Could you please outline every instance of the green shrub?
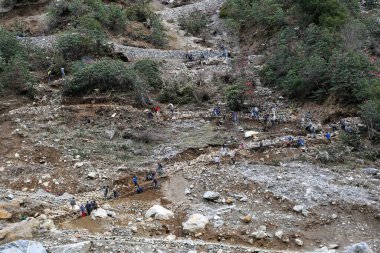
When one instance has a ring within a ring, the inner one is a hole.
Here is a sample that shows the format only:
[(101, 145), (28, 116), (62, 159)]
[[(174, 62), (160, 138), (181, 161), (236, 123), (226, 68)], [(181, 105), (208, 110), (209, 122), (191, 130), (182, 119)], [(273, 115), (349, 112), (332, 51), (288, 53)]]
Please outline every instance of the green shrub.
[(196, 36), (200, 34), (207, 26), (210, 22), (210, 20), (208, 16), (204, 13), (200, 12), (193, 12), (188, 16), (179, 18), (179, 24), (183, 30), (184, 29), (187, 32), (191, 34)]
[(338, 0), (321, 0), (315, 1), (301, 0), (297, 0), (298, 7), (300, 8), (300, 12), (306, 24), (314, 23), (321, 26), (325, 27), (334, 28), (338, 28), (342, 26), (345, 22), (348, 16), (348, 11), (346, 7), (343, 3)]
[(241, 85), (237, 84), (233, 84), (227, 88), (225, 93), (226, 99), (227, 104), (230, 109), (236, 111), (241, 110), (244, 106), (244, 97), (245, 87)]
[(119, 32), (123, 32), (125, 29), (127, 24), (127, 20), (125, 12), (117, 6), (113, 4), (111, 4), (108, 8), (108, 14), (107, 23), (106, 21), (108, 28), (112, 31)]
[(29, 96), (33, 96), (35, 91), (34, 89), (35, 81), (29, 71), (27, 62), (20, 55), (16, 55), (8, 64), (4, 66), (4, 70), (1, 74), (1, 85), (5, 88), (16, 91), (21, 94), (24, 94)]
[(50, 56), (49, 52), (41, 48), (31, 44), (27, 44), (22, 46), (25, 53), (25, 58), (29, 64), (29, 69), (33, 71), (46, 71), (47, 73), (47, 70), (50, 66), (51, 62), (50, 61)]
[(115, 60), (103, 59), (93, 63), (95, 64), (86, 65), (82, 68), (77, 69), (73, 76), (73, 78), (65, 87), (64, 93), (68, 95), (80, 95), (85, 94), (91, 92), (96, 89), (99, 89), (100, 92), (109, 91), (132, 91), (136, 82), (137, 76), (132, 69), (127, 69), (123, 62)]
[(133, 65), (133, 68), (140, 77), (145, 83), (153, 88), (157, 88), (155, 89), (161, 88), (162, 84), (162, 82), (161, 73), (158, 66), (158, 63), (152, 60), (146, 59), (145, 60), (141, 60), (137, 62)]
[(190, 85), (182, 86), (176, 83), (172, 83), (172, 84), (165, 86), (161, 91), (158, 97), (158, 100), (163, 103), (183, 104), (187, 104), (195, 101), (194, 92), (194, 88)]
[(5, 62), (9, 62), (15, 55), (24, 53), (23, 52), (22, 48), (19, 43), (19, 42), (13, 34), (4, 30), (0, 27), (0, 53), (2, 56)]
[(153, 12), (150, 8), (149, 5), (149, 1), (147, 0), (143, 0), (142, 1), (138, 1), (138, 2), (133, 4), (127, 8), (126, 13), (127, 18), (132, 21), (145, 22), (152, 16)]
[(79, 59), (84, 56), (96, 51), (96, 42), (89, 36), (83, 34), (75, 33), (66, 33), (58, 37), (57, 43), (57, 48), (59, 52), (63, 55), (64, 59), (69, 60), (74, 60)]
[(349, 146), (353, 148), (352, 151), (358, 151), (361, 149), (362, 145), (362, 140), (360, 135), (356, 133), (341, 133), (343, 134), (339, 135), (339, 141), (343, 144)]
[(269, 29), (279, 27), (284, 24), (285, 14), (286, 11), (282, 2), (277, 0), (254, 0), (250, 1), (242, 0), (227, 0), (223, 5), (220, 12), (220, 17), (229, 20), (229, 22), (233, 27), (237, 26), (240, 28), (248, 28), (252, 26), (257, 24), (265, 26)]
[(158, 15), (154, 14), (151, 18), (152, 33), (147, 37), (147, 41), (157, 46), (161, 47), (166, 43), (166, 39), (164, 30), (164, 26), (163, 26), (160, 18)]
[[(66, 25), (72, 25), (76, 26), (79, 20), (80, 20), (84, 17), (89, 17), (97, 21), (103, 27), (115, 32), (120, 32), (124, 30), (126, 26), (126, 17), (124, 11), (116, 5), (111, 3), (112, 4), (107, 5), (100, 0), (66, 0), (64, 1), (54, 1), (50, 4), (48, 9), (49, 23), (50, 29), (62, 28)], [(98, 26), (95, 30), (99, 30)]]
[(374, 69), (373, 65), (370, 61), (367, 56), (359, 52), (352, 52), (347, 53), (337, 52), (332, 56), (330, 60), (331, 82), (331, 91), (339, 96), (339, 101), (346, 103), (354, 102), (355, 103), (363, 101), (367, 95), (365, 92), (368, 86), (372, 86), (377, 80), (373, 77), (371, 73)]

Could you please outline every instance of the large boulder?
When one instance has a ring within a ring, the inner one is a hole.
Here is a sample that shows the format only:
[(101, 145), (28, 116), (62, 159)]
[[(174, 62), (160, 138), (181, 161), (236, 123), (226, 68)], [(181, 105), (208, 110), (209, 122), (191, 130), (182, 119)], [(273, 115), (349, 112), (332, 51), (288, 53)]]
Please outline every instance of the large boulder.
[(38, 220), (34, 218), (29, 218), (26, 220), (24, 220), (18, 223), (11, 224), (4, 228), (4, 229), (0, 230), (0, 241), (3, 242), (7, 242), (19, 239), (28, 239), (33, 238), (33, 232), (38, 228), (40, 224), (39, 220)]
[(99, 208), (91, 212), (91, 218), (95, 220), (96, 218), (97, 217), (102, 218), (106, 218), (108, 216), (107, 211), (101, 208)]
[(159, 205), (155, 205), (152, 207), (146, 212), (145, 217), (147, 218), (151, 217), (156, 219), (159, 220), (167, 220), (174, 217), (174, 213), (171, 211)]
[(372, 252), (367, 244), (368, 243), (362, 242), (346, 247), (344, 253), (372, 253)]
[(50, 248), (50, 252), (53, 253), (63, 253), (61, 252), (70, 253), (88, 253), (90, 249), (91, 245), (91, 242), (89, 241), (83, 241), (85, 242), (81, 242), (73, 244), (63, 245)]
[(182, 223), (183, 229), (183, 231), (188, 233), (191, 232), (197, 232), (197, 231), (205, 229), (205, 227), (209, 222), (208, 218), (205, 216), (201, 214), (197, 213), (193, 214), (192, 214), (187, 221)]
[(0, 252), (3, 253), (22, 253), (26, 252), (31, 253), (47, 253), (46, 249), (45, 249), (41, 243), (33, 241), (23, 240), (19, 240), (0, 246)]
[(212, 191), (208, 191), (204, 193), (203, 198), (207, 200), (215, 200), (219, 198), (220, 196), (221, 195), (217, 192)]

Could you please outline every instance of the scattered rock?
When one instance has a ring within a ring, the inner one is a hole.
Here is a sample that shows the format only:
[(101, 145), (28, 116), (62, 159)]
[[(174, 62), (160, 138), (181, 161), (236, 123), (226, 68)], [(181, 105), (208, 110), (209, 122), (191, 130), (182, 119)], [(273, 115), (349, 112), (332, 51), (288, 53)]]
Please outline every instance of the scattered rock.
[(84, 162), (77, 162), (74, 164), (74, 168), (79, 168), (83, 166), (84, 164)]
[(212, 191), (208, 191), (204, 193), (203, 198), (207, 200), (215, 200), (219, 198), (220, 196), (220, 194), (216, 192)]
[(304, 208), (304, 206), (302, 205), (297, 205), (293, 207), (293, 210), (297, 212), (302, 212), (302, 211)]
[(183, 229), (186, 232), (195, 232), (204, 229), (207, 223), (208, 225), (209, 221), (207, 217), (201, 214), (197, 213), (194, 214), (192, 214), (187, 221), (182, 223)]
[(233, 198), (229, 197), (228, 197), (226, 201), (227, 204), (232, 204), (234, 202)]
[(330, 244), (328, 247), (328, 249), (335, 249), (339, 248), (339, 245), (337, 244)]
[(296, 237), (295, 242), (298, 246), (303, 246), (304, 244), (304, 243), (301, 239), (297, 238)]
[(277, 230), (279, 231), (275, 232), (275, 237), (280, 240), (282, 240), (283, 235), (283, 231), (281, 230)]
[(88, 172), (88, 177), (89, 179), (93, 179), (97, 178), (98, 175), (97, 172), (93, 171), (89, 173)]
[(13, 200), (14, 199), (14, 195), (11, 193), (9, 193), (5, 198), (9, 200)]
[(73, 244), (63, 245), (50, 248), (50, 253), (63, 253), (61, 252), (70, 253), (88, 253), (90, 249), (91, 245), (91, 242), (89, 241), (83, 241), (85, 242), (81, 242)]
[(176, 236), (172, 234), (169, 235), (165, 238), (170, 241), (174, 241), (176, 238)]
[(270, 235), (266, 233), (266, 226), (260, 226), (259, 229), (251, 234), (254, 238), (259, 239), (263, 239), (269, 236)]
[(115, 130), (106, 130), (105, 133), (107, 137), (111, 140), (113, 140), (115, 136), (116, 132)]
[(152, 207), (146, 212), (145, 217), (147, 218), (152, 217), (158, 220), (169, 220), (169, 219), (174, 217), (174, 213), (171, 211), (159, 205), (155, 205)]
[(3, 219), (10, 219), (12, 216), (12, 214), (5, 210), (4, 209), (0, 209), (0, 220)]
[(245, 216), (244, 216), (240, 218), (243, 222), (247, 223), (251, 222), (252, 218), (252, 216), (251, 215), (247, 215)]
[(43, 246), (40, 242), (31, 241), (25, 240), (18, 240), (7, 244), (0, 246), (0, 252), (3, 253), (16, 253), (20, 252), (37, 253), (47, 253), (46, 249)]
[(345, 248), (345, 249), (344, 253), (371, 253), (371, 251), (369, 247), (366, 242), (359, 242), (361, 243), (354, 244)]
[(51, 230), (55, 230), (56, 228), (54, 223), (53, 220), (49, 219), (46, 219), (40, 227), (51, 231)]

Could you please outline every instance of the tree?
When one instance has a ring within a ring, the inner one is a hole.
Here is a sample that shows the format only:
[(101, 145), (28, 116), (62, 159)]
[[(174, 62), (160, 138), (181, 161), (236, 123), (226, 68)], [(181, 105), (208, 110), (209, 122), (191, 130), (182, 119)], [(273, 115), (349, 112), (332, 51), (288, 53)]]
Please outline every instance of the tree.
[(375, 127), (379, 125), (380, 121), (380, 101), (370, 100), (362, 104), (360, 108), (360, 114), (363, 121), (366, 125), (368, 130), (368, 136), (370, 140), (374, 135)]

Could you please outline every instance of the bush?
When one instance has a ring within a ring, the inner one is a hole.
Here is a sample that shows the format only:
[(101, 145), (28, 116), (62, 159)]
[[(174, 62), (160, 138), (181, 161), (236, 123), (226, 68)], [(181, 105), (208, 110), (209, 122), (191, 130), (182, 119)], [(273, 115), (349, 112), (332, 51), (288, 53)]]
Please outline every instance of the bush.
[(123, 32), (125, 29), (127, 24), (127, 20), (125, 12), (117, 6), (113, 4), (111, 4), (108, 8), (108, 16), (106, 24), (111, 31), (119, 32)]
[(207, 26), (210, 22), (210, 21), (209, 17), (205, 14), (201, 12), (194, 12), (189, 15), (190, 16), (182, 17), (179, 20), (179, 24), (183, 30), (184, 29), (187, 32), (195, 36), (199, 35)]
[(91, 92), (96, 89), (102, 92), (107, 91), (132, 91), (136, 82), (137, 76), (135, 72), (131, 69), (127, 69), (122, 61), (112, 60), (106, 59), (102, 59), (90, 65), (86, 65), (82, 68), (77, 69), (73, 76), (73, 78), (65, 87), (64, 93), (68, 95), (82, 95)]
[(245, 29), (257, 24), (265, 26), (269, 29), (280, 27), (284, 24), (285, 14), (285, 8), (282, 2), (277, 0), (254, 0), (250, 1), (240, 0), (227, 0), (221, 9), (220, 13), (220, 17), (228, 20), (233, 27), (237, 26), (237, 27)]
[(71, 24), (75, 26), (82, 17), (89, 17), (99, 22), (101, 26), (115, 32), (119, 32), (124, 30), (126, 26), (126, 17), (124, 11), (116, 5), (114, 4), (107, 5), (100, 0), (66, 0), (64, 1), (55, 1), (50, 4), (48, 10), (49, 19), (49, 23), (50, 29), (60, 28), (66, 25)]
[(352, 151), (358, 151), (361, 149), (362, 145), (361, 137), (359, 134), (355, 133), (350, 133), (352, 134), (346, 133), (342, 133), (339, 137), (339, 139), (341, 142), (343, 144), (353, 148)]
[(142, 80), (144, 82), (151, 87), (156, 89), (161, 88), (162, 84), (161, 72), (159, 70), (157, 62), (147, 59), (143, 60), (141, 60), (137, 62), (133, 65), (133, 68), (140, 77)]
[(300, 8), (300, 12), (303, 17), (305, 23), (307, 24), (314, 23), (321, 26), (331, 28), (340, 28), (345, 22), (348, 16), (348, 12), (347, 8), (343, 3), (338, 0), (323, 0), (315, 1), (301, 0), (297, 0), (298, 7)]
[(145, 0), (143, 0), (133, 4), (127, 8), (126, 13), (127, 18), (132, 21), (145, 22), (151, 17), (153, 13), (149, 7), (149, 1)]
[(244, 106), (244, 91), (245, 91), (243, 86), (238, 84), (233, 84), (226, 89), (226, 93), (225, 94), (228, 107), (232, 110), (236, 111), (241, 110)]
[(19, 42), (12, 33), (10, 33), (0, 28), (0, 53), (5, 62), (8, 63), (14, 56), (18, 54), (22, 54), (23, 52), (22, 48)]
[(60, 35), (57, 41), (57, 45), (56, 45), (58, 50), (66, 60), (74, 60), (79, 59), (84, 56), (96, 51), (96, 42), (89, 36), (83, 34), (75, 33), (67, 33)]
[(35, 81), (29, 71), (27, 62), (20, 55), (16, 55), (6, 66), (5, 64), (4, 70), (1, 74), (1, 85), (5, 88), (11, 89), (12, 90), (16, 90), (18, 93), (27, 95), (32, 97), (36, 91), (34, 89)]
[(154, 14), (151, 18), (152, 33), (147, 37), (147, 41), (157, 46), (161, 47), (166, 43), (166, 39), (164, 30), (164, 26), (163, 26), (160, 18), (158, 15)]
[(176, 83), (174, 83), (164, 87), (161, 91), (158, 97), (158, 100), (163, 103), (183, 104), (187, 104), (195, 101), (194, 93), (194, 89), (191, 85), (182, 86)]

